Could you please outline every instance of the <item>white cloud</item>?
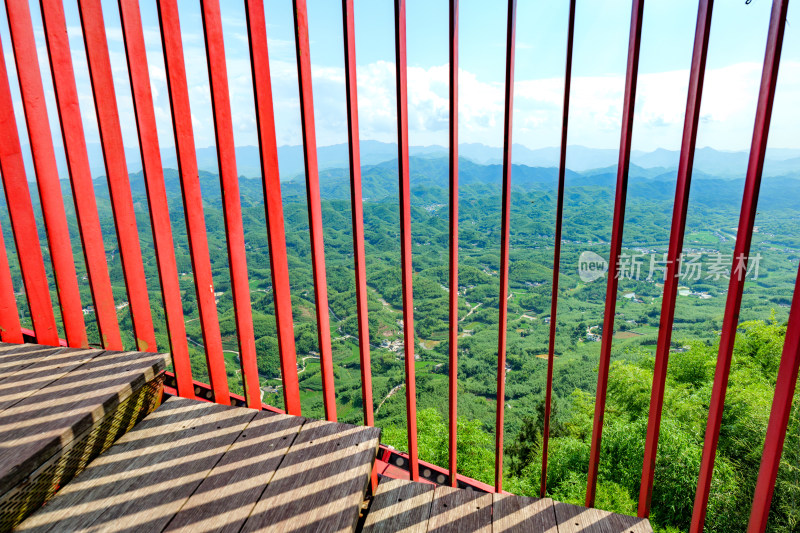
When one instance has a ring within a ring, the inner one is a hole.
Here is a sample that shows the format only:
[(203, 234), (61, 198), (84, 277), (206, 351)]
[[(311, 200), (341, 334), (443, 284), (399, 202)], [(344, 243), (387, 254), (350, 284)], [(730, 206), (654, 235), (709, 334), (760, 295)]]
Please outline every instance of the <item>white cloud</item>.
[[(707, 70), (698, 145), (731, 150), (749, 149), (761, 71), (759, 63), (742, 63)], [(636, 99), (634, 149), (650, 150), (660, 147), (674, 149), (679, 146), (685, 111), (689, 72), (683, 70), (640, 74)], [(570, 144), (616, 149), (619, 142), (625, 76), (573, 77), (570, 105)], [(518, 79), (515, 84), (514, 117), (514, 142), (534, 148), (559, 145), (564, 79)], [(447, 64), (428, 68), (408, 67), (409, 138), (412, 145), (447, 144), (449, 111)], [(461, 142), (478, 142), (494, 146), (502, 145), (504, 87), (501, 81), (486, 81), (470, 71), (459, 71), (459, 136)], [(395, 67), (392, 62), (381, 61), (357, 66), (360, 137), (394, 143), (396, 139), (396, 106)], [(270, 63), (278, 144), (301, 144), (296, 66), (292, 42), (270, 39), (269, 44), (276, 52)], [(344, 68), (312, 65), (317, 140), (319, 145), (347, 142), (344, 78)], [(257, 140), (250, 66), (246, 45), (229, 48), (227, 65), (236, 145), (254, 144)], [(215, 144), (205, 52), (201, 41), (184, 38), (184, 49), (196, 142), (199, 147)], [(798, 147), (796, 126), (800, 121), (800, 62), (786, 60), (782, 66), (770, 140), (775, 147)], [(146, 27), (150, 77), (160, 140), (164, 147), (173, 145), (169, 99), (157, 28)], [(119, 27), (107, 29), (121, 121), (126, 142), (136, 142), (136, 130)], [(80, 28), (68, 27), (87, 138), (91, 142), (98, 142), (94, 110)], [(49, 77), (45, 48), (39, 49), (42, 74)], [(48, 106), (54, 108), (52, 91), (48, 84)], [(58, 124), (55, 109), (51, 109), (51, 123)], [(6, 63), (13, 66), (13, 59), (6, 50)], [(61, 135), (54, 135), (57, 144)]]

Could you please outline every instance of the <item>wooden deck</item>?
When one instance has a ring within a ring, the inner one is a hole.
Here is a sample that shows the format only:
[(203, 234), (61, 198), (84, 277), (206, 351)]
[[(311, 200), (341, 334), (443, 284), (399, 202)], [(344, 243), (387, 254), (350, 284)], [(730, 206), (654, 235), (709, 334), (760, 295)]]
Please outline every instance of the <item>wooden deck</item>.
[(440, 532), (471, 532), (498, 533), (502, 532), (593, 533), (653, 533), (648, 520), (557, 502), (547, 498), (541, 499), (502, 494), (492, 494), (394, 479), (383, 478), (379, 484), (362, 529), (362, 533), (389, 533), (401, 530), (408, 533)]
[(332, 423), (172, 397), (95, 461), (48, 504), (18, 527), (19, 531), (43, 532), (49, 531), (352, 531), (356, 525), (379, 442), (380, 429)]
[(0, 343), (0, 531), (10, 528), (49, 498), (62, 485), (154, 408), (160, 396), (160, 376), (167, 362), (163, 354), (74, 349), (27, 344), (21, 345)]
[(0, 344), (0, 517), (0, 533), (16, 525), (15, 530), (29, 532), (98, 531), (262, 531), (469, 532), (652, 532), (648, 521), (541, 499), (484, 493), (383, 477), (367, 509), (365, 499), (379, 441), (380, 429), (321, 421), (173, 397), (151, 413), (161, 390), (153, 388), (165, 363), (164, 355)]

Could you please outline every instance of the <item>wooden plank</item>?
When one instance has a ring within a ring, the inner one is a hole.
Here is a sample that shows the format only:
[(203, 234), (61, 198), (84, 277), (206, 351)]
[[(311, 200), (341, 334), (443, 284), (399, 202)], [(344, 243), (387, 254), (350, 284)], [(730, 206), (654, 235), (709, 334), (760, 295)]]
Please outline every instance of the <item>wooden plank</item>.
[(2, 343), (0, 346), (0, 384), (17, 371), (33, 364), (46, 357), (49, 353), (63, 349), (50, 346), (45, 346), (33, 344), (12, 344)]
[(575, 533), (579, 532), (592, 533), (652, 533), (652, 529), (647, 519), (628, 516), (612, 513), (598, 509), (583, 507), (559, 502), (555, 502), (553, 506), (556, 517), (559, 533)]
[(304, 418), (259, 411), (221, 460), (212, 470), (168, 525), (165, 531), (203, 531), (238, 532), (281, 463), (304, 423)]
[(434, 485), (395, 479), (383, 478), (379, 484), (373, 500), (362, 531), (368, 533), (392, 533), (396, 531), (402, 531), (408, 533), (425, 533), (427, 529), (434, 493)]
[(443, 486), (438, 486), (435, 490), (428, 527), (428, 531), (434, 531), (439, 533), (450, 532), (458, 533), (467, 532), (479, 532), (490, 533), (492, 529), (492, 494)]
[(83, 432), (136, 390), (164, 369), (168, 355), (136, 352), (104, 352), (92, 359), (91, 363), (83, 365), (0, 413), (0, 494), (5, 493), (77, 435)]
[(319, 421), (307, 421), (241, 531), (281, 531), (289, 528), (293, 531), (329, 532), (336, 531), (352, 531), (357, 521), (379, 441), (380, 429), (371, 427), (358, 427), (342, 424)]
[(67, 485), (43, 508), (19, 526), (19, 531), (125, 530), (158, 531), (163, 529), (254, 417), (255, 411), (172, 397)]
[(556, 517), (553, 508), (553, 501), (549, 498), (534, 498), (496, 493), (493, 495), (493, 517), (492, 532), (497, 533), (535, 531), (539, 533), (557, 533)]
[(28, 356), (32, 363), (16, 371), (5, 374), (0, 378), (0, 413), (25, 399), (40, 393), (49, 385), (79, 367), (87, 363), (102, 353), (102, 350), (91, 349), (87, 350), (48, 347), (38, 351), (28, 352), (22, 355)]

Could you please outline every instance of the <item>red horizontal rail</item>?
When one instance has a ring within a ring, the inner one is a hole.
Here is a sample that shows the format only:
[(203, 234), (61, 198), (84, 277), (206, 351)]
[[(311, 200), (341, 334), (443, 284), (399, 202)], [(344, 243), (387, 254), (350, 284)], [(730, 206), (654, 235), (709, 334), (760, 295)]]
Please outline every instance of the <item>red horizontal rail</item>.
[(243, 382), (248, 407), (260, 409), (261, 400), (247, 268), (240, 194), (235, 156), (235, 151), (228, 82), (219, 0), (203, 0), (201, 4), (215, 132), (219, 171), (234, 310)]
[(617, 294), (619, 267), (619, 258), (621, 251), (632, 138), (635, 100), (644, 5), (644, 0), (633, 0), (623, 112), (619, 159), (617, 173), (616, 196), (610, 249), (608, 278), (605, 305), (605, 309), (596, 398), (586, 497), (586, 507), (594, 507), (603, 424), (604, 418)]
[(169, 338), (170, 350), (177, 378), (177, 388), (180, 395), (187, 398), (194, 398), (191, 365), (183, 313), (181, 294), (176, 261), (161, 157), (160, 153), (140, 9), (138, 0), (119, 0), (119, 6), (129, 75), (135, 113), (156, 258)]
[(188, 241), (208, 372), (216, 402), (229, 405), (229, 392), (216, 305), (210, 259), (196, 155), (180, 26), (179, 14), (176, 0), (158, 0), (159, 20), (170, 101), (174, 136)]
[(323, 403), (327, 420), (333, 421), (337, 420), (330, 329), (322, 219), (314, 115), (307, 9), (305, 0), (294, 0), (294, 20), (301, 120), (303, 138), (305, 173), (311, 247), (312, 265), (322, 380)]
[(287, 413), (300, 416), (301, 411), (292, 310), (279, 169), (268, 52), (266, 27), (263, 0), (247, 0), (246, 11), (255, 102), (264, 198), (265, 202), (267, 233), (269, 243), (270, 263), (276, 324), (283, 384), (284, 403)]
[(61, 312), (64, 329), (69, 346), (84, 349), (88, 344), (74, 259), (51, 133), (37, 51), (29, 6), (26, 2), (5, 2), (13, 50), (36, 178)]
[(79, 0), (79, 9), (89, 70), (107, 177), (119, 248), (136, 342), (138, 350), (154, 352), (157, 348), (141, 251), (124, 149), (104, 22), (100, 0)]
[(548, 354), (548, 362), (546, 380), (545, 408), (543, 424), (542, 461), (540, 484), (540, 496), (545, 497), (547, 485), (548, 452), (552, 403), (553, 373), (557, 316), (563, 213), (565, 180), (570, 91), (574, 34), (575, 8), (576, 0), (570, 0), (568, 23), (566, 56), (565, 79), (562, 114), (562, 123), (557, 198), (554, 246), (553, 269)]
[(690, 530), (695, 533), (701, 532), (705, 522), (727, 386), (736, 334), (755, 217), (768, 137), (772, 109), (777, 81), (781, 50), (789, 0), (774, 0), (767, 38), (766, 50), (745, 185), (725, 309), (703, 450)]
[(110, 350), (122, 350), (122, 342), (110, 279), (92, 179), (69, 43), (63, 6), (60, 0), (41, 0), (42, 17), (57, 107), (69, 174), (72, 193), (94, 307), (95, 315), (103, 347)]
[[(216, 403), (213, 391), (210, 385), (200, 381), (192, 380), (191, 382), (195, 399), (209, 402)], [(179, 394), (175, 386), (176, 381), (174, 372), (165, 371), (164, 392), (165, 394), (174, 396)], [(241, 395), (230, 393), (230, 405), (240, 407), (244, 407), (247, 405), (245, 397)], [(261, 403), (261, 410), (267, 411), (280, 414), (288, 414), (283, 410), (267, 404)]]
[(645, 518), (649, 516), (653, 487), (660, 427), (666, 382), (668, 363), (679, 278), (682, 250), (688, 207), (693, 164), (700, 114), (702, 93), (712, 16), (713, 0), (701, 0), (699, 4), (683, 133), (677, 179), (669, 248), (667, 258), (660, 323), (654, 368), (647, 432), (638, 507), (638, 516)]
[[(17, 252), (28, 302), (32, 323), (41, 344), (58, 346), (58, 335), (40, 243), (30, 193), (27, 182), (5, 61), (0, 61), (0, 169)], [(0, 59), (5, 57), (0, 42)]]
[(415, 337), (413, 323), (412, 243), (411, 239), (408, 122), (406, 38), (406, 21), (405, 0), (395, 0), (395, 42), (396, 64), (397, 114), (398, 140), (398, 161), (400, 212), (402, 302), (404, 342), (404, 361), (406, 384), (406, 407), (411, 479), (416, 482), (419, 477), (417, 439), (415, 368)]
[(369, 426), (373, 426), (374, 422), (368, 310), (363, 217), (363, 207), (359, 137), (354, 17), (353, 0), (343, 0), (343, 28), (345, 71), (345, 80), (348, 126), (348, 149), (350, 172), (351, 212), (352, 222), (357, 314), (360, 366), (362, 385), (362, 400), (364, 415), (364, 423)]
[(503, 466), (504, 411), (505, 401), (505, 374), (507, 339), (508, 293), (508, 283), (510, 232), (511, 177), (512, 169), (512, 131), (514, 84), (515, 50), (516, 0), (509, 0), (508, 5), (506, 58), (504, 125), (503, 174), (501, 220), (500, 277), (497, 379), (495, 471), (495, 492), (502, 492)]
[(449, 429), (449, 474), (451, 486), (457, 487), (457, 403), (458, 383), (457, 379), (458, 359), (458, 245), (458, 190), (458, 32), (459, 0), (451, 0), (449, 4), (449, 128), (449, 193), (450, 197), (449, 226), (449, 323), (449, 407), (448, 411)]

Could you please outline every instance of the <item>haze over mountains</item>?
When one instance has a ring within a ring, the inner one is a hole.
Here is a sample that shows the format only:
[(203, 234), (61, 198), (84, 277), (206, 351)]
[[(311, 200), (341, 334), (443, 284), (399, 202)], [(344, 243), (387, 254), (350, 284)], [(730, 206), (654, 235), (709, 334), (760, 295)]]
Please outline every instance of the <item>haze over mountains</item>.
[[(694, 166), (695, 173), (724, 178), (740, 178), (745, 175), (749, 154), (745, 151), (728, 152), (705, 147), (696, 150)], [(617, 165), (618, 150), (589, 148), (575, 145), (567, 148), (567, 169), (577, 172), (599, 170), (605, 172)], [(652, 152), (632, 151), (631, 163), (641, 169), (653, 169), (645, 174), (656, 176), (678, 168), (679, 150), (658, 149)], [(558, 167), (559, 147), (531, 149), (516, 143), (511, 150), (514, 165), (550, 168)], [(800, 173), (800, 149), (768, 149), (764, 171), (764, 176), (777, 176)], [(361, 142), (361, 165), (377, 165), (397, 158), (397, 144), (366, 140)], [(279, 163), (282, 180), (288, 180), (304, 172), (303, 146), (298, 145), (278, 147)], [(503, 148), (474, 143), (459, 145), (459, 156), (481, 165), (501, 164)], [(318, 147), (317, 153), (320, 170), (349, 168), (347, 143), (334, 145)], [(260, 176), (259, 152), (257, 146), (241, 146), (236, 148), (237, 165), (239, 174), (246, 177)], [(210, 172), (217, 172), (216, 147), (197, 148), (198, 168)], [(421, 158), (439, 158), (448, 156), (447, 146), (411, 146), (409, 154)], [(101, 144), (90, 143), (88, 148), (93, 177), (105, 175)], [(138, 148), (125, 148), (129, 172), (138, 172), (142, 169)], [(162, 163), (164, 168), (178, 168), (174, 148), (162, 149)], [(29, 150), (23, 150), (29, 180), (33, 180), (33, 168)], [(61, 154), (58, 163), (62, 179), (67, 176), (66, 162)]]

